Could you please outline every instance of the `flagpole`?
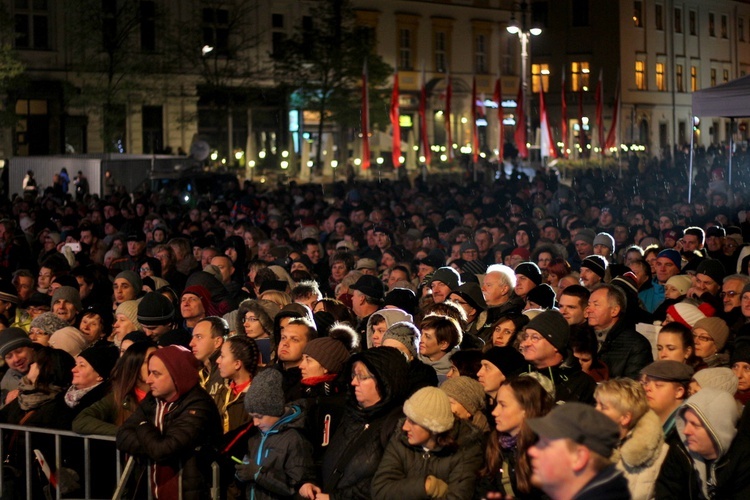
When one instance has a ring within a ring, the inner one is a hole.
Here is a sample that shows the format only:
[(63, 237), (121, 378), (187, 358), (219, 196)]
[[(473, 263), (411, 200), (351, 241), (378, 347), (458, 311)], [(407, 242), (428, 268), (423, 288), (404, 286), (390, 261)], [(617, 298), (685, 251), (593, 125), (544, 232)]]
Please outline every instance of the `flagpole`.
[(472, 136), (471, 142), (472, 148), (472, 160), (473, 182), (477, 182), (477, 172), (478, 150), (478, 133), (476, 121), (477, 118), (476, 113), (476, 99), (477, 95), (476, 86), (476, 77), (474, 74), (472, 84), (471, 107), (471, 112), (472, 128), (471, 126)]

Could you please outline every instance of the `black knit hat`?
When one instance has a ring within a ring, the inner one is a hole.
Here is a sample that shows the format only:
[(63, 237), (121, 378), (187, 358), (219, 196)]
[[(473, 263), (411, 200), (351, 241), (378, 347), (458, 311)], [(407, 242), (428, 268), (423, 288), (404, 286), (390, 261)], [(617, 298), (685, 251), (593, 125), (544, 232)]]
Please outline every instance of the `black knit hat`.
[(710, 277), (715, 282), (720, 285), (721, 285), (726, 274), (723, 264), (718, 259), (706, 259), (701, 261), (697, 268), (696, 273), (699, 274), (704, 274)]
[(247, 413), (279, 417), (284, 414), (284, 395), (282, 385), (282, 377), (281, 372), (273, 368), (267, 368), (256, 375), (249, 388), (244, 399), (245, 409)]
[(526, 298), (528, 302), (532, 302), (539, 305), (542, 309), (549, 309), (555, 306), (555, 293), (551, 286), (545, 283), (543, 283), (530, 290)]
[(553, 345), (563, 356), (568, 346), (570, 334), (570, 327), (565, 319), (559, 311), (550, 309), (543, 312), (538, 315), (528, 323), (525, 330), (535, 330)]
[(108, 379), (119, 357), (119, 350), (113, 346), (93, 346), (82, 351), (79, 356), (85, 359), (92, 367), (104, 380)]
[(10, 327), (0, 331), (0, 357), (3, 357), (12, 351), (21, 347), (33, 347), (33, 343), (26, 332), (20, 328), (16, 327)]
[(174, 321), (174, 315), (175, 311), (174, 306), (170, 300), (162, 294), (157, 292), (147, 292), (138, 304), (137, 313), (137, 318), (139, 323), (150, 326), (155, 325), (168, 325)]
[(541, 284), (542, 280), (542, 273), (536, 263), (530, 262), (524, 262), (515, 267), (515, 275), (524, 275), (537, 285)]
[(487, 305), (482, 293), (481, 287), (478, 283), (470, 282), (466, 282), (461, 285), (451, 293), (459, 296), (462, 298), (474, 308), (480, 311), (487, 309)]
[(511, 346), (507, 346), (501, 347), (497, 346), (491, 348), (483, 354), (482, 359), (494, 364), (507, 378), (518, 374), (523, 371), (527, 364), (523, 356), (518, 350)]
[(596, 274), (602, 279), (604, 279), (606, 271), (608, 264), (605, 258), (599, 255), (589, 255), (582, 261), (581, 266), (583, 268), (588, 268)]

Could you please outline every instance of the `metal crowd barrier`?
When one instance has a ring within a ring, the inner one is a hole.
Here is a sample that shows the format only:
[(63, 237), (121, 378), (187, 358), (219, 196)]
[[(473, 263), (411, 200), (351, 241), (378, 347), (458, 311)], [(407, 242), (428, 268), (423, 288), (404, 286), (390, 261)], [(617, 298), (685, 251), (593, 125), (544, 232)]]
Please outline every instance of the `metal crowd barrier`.
[[(91, 499), (91, 466), (90, 445), (91, 441), (115, 442), (115, 436), (95, 435), (83, 435), (68, 431), (27, 426), (3, 424), (0, 427), (0, 457), (5, 457), (6, 453), (3, 445), (6, 432), (22, 432), (24, 436), (25, 480), (26, 496), (27, 500), (32, 500), (32, 470), (33, 464), (36, 459), (31, 444), (30, 434), (46, 434), (54, 436), (55, 450), (54, 462), (56, 471), (62, 467), (61, 437), (71, 437), (83, 440), (84, 456), (84, 499)], [(114, 482), (117, 486), (112, 498), (116, 499), (120, 498), (123, 487), (134, 467), (134, 461), (132, 457), (129, 458), (124, 471), (119, 457), (120, 451), (115, 449), (114, 455), (115, 469), (115, 475)], [(212, 466), (212, 478), (211, 499), (219, 500), (219, 465), (213, 461)], [(0, 472), (0, 497), (4, 496), (6, 486), (4, 476)], [(179, 471), (180, 479), (179, 500), (182, 500), (182, 470)], [(60, 500), (62, 496), (59, 488), (54, 488), (56, 500)], [(148, 486), (148, 500), (152, 500), (152, 490)]]

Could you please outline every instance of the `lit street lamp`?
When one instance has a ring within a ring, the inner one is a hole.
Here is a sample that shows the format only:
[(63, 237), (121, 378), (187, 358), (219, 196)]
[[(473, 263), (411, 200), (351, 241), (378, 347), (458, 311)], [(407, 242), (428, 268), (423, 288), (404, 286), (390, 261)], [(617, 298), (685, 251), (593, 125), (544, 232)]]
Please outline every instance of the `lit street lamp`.
[[(528, 67), (530, 36), (537, 36), (542, 33), (542, 29), (537, 26), (530, 26), (527, 22), (527, 14), (528, 4), (525, 0), (521, 2), (513, 4), (513, 8), (518, 7), (521, 15), (521, 21), (520, 26), (516, 18), (515, 11), (511, 11), (511, 17), (510, 22), (506, 29), (511, 35), (518, 35), (521, 42), (521, 70), (522, 92), (524, 107), (524, 115), (526, 131), (526, 142), (530, 143), (532, 135), (531, 136), (530, 106), (529, 97)], [(529, 147), (528, 157), (529, 161), (531, 160)]]

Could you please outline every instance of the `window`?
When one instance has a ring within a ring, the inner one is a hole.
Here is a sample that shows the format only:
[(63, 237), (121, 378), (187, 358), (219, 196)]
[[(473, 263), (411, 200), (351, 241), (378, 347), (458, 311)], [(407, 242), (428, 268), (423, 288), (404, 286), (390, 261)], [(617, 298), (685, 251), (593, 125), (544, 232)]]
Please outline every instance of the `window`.
[(229, 47), (229, 11), (226, 9), (212, 8), (203, 8), (202, 12), (203, 26), (203, 44), (214, 47), (216, 54), (227, 55)]
[(638, 0), (633, 1), (633, 21), (635, 27), (643, 27), (643, 2)]
[(573, 0), (572, 5), (572, 21), (571, 25), (574, 27), (585, 27), (589, 26), (589, 0)]
[(635, 85), (638, 90), (645, 90), (646, 88), (645, 61), (635, 61)]
[(722, 15), (721, 18), (721, 38), (726, 39), (728, 38), (728, 19), (726, 15)]
[(664, 28), (663, 9), (663, 5), (659, 4), (655, 4), (655, 11), (654, 22), (656, 30), (662, 31)]
[(737, 21), (737, 29), (738, 39), (739, 41), (743, 41), (745, 40), (744, 29), (744, 18), (738, 16)]
[(532, 64), (532, 93), (539, 93), (543, 84), (544, 92), (548, 92), (549, 82), (549, 78), (550, 72), (548, 64)]
[(710, 84), (711, 86), (715, 86), (717, 83), (717, 72), (715, 68), (711, 68), (710, 73)]
[(407, 70), (413, 69), (412, 52), (412, 31), (408, 28), (401, 28), (399, 31), (399, 68)]
[(37, 0), (33, 2), (16, 0), (14, 12), (15, 36), (15, 47), (25, 49), (49, 49), (50, 34), (49, 33), (49, 8), (47, 0)]
[(691, 66), (691, 91), (694, 92), (698, 90), (698, 81), (697, 70), (697, 66)]
[(714, 13), (709, 13), (708, 16), (709, 36), (714, 37), (716, 36), (715, 23), (715, 17)]
[(575, 92), (580, 90), (587, 91), (589, 90), (590, 69), (588, 62), (571, 62), (571, 90)]
[(482, 74), (487, 73), (487, 56), (486, 51), (487, 47), (486, 40), (486, 36), (483, 34), (477, 34), (475, 37), (475, 73)]
[(443, 73), (447, 71), (447, 34), (441, 31), (435, 33), (435, 46), (434, 50), (435, 58), (435, 71)]
[(665, 67), (665, 63), (656, 63), (656, 86), (658, 91), (666, 91)]
[(696, 11), (692, 10), (690, 11), (689, 12), (689, 31), (690, 35), (695, 36), (697, 35), (697, 18)]
[(141, 50), (145, 52), (154, 52), (156, 49), (156, 6), (154, 1), (140, 1), (140, 28)]
[(723, 72), (723, 83), (727, 83), (729, 80), (729, 71), (726, 69), (724, 69)]
[(682, 16), (682, 9), (680, 8), (675, 8), (674, 11), (674, 25), (675, 33), (679, 34), (683, 33)]
[(683, 67), (682, 63), (675, 66), (676, 80), (676, 88), (677, 92), (684, 92), (684, 86)]
[(282, 14), (272, 14), (272, 28), (277, 29), (283, 29), (284, 27), (284, 15)]

